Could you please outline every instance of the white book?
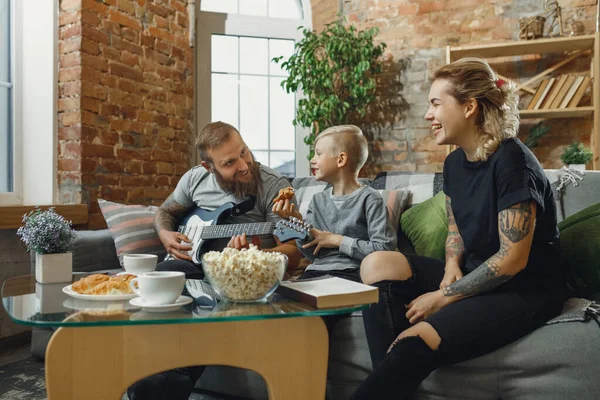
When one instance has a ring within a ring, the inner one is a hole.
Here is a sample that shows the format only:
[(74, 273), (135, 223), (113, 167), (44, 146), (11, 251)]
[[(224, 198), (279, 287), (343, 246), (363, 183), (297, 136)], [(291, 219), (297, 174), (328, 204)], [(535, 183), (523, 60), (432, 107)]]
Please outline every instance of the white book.
[(278, 288), (277, 292), (282, 295), (311, 305), (317, 308), (341, 307), (364, 304), (377, 303), (379, 296), (377, 287), (364, 284), (341, 278), (329, 276), (325, 277), (293, 281), (282, 281)]
[(567, 92), (567, 93), (561, 102), (558, 108), (566, 108), (568, 104), (571, 100), (575, 94), (577, 90), (583, 81), (585, 77), (583, 76), (579, 76), (577, 77), (576, 77), (573, 83)]
[(556, 78), (551, 78), (542, 93), (533, 109), (536, 110), (540, 108), (543, 102), (546, 98), (546, 97), (554, 85), (555, 84)]

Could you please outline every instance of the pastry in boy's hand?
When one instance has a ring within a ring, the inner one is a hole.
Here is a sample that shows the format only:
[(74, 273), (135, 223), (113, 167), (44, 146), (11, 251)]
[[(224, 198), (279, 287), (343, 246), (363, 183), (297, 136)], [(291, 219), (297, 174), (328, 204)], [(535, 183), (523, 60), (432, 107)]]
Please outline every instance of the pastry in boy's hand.
[(295, 193), (294, 188), (292, 187), (287, 187), (283, 189), (278, 190), (280, 191), (279, 192), (278, 196), (272, 201), (275, 203), (279, 201), (291, 200)]

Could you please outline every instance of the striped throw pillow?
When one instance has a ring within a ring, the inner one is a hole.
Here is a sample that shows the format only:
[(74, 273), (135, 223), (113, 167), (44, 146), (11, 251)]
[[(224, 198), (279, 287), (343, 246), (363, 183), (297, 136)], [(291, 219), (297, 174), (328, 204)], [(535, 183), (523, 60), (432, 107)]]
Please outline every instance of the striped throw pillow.
[(154, 229), (153, 221), (155, 212), (159, 208), (155, 206), (131, 205), (125, 205), (104, 200), (99, 198), (98, 202), (112, 237), (114, 241), (119, 261), (123, 266), (123, 255), (128, 254), (156, 254), (160, 259), (164, 258), (166, 251)]

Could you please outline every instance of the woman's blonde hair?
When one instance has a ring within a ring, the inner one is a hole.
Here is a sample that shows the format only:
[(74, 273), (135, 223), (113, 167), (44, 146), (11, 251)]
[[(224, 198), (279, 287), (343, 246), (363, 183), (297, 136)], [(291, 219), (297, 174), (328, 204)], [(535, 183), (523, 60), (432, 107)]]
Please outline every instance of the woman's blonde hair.
[(476, 161), (484, 161), (496, 151), (503, 139), (514, 137), (518, 134), (519, 120), (518, 105), (519, 99), (516, 86), (513, 82), (501, 80), (486, 61), (480, 58), (466, 57), (442, 67), (434, 74), (434, 80), (443, 79), (451, 83), (447, 93), (455, 98), (460, 104), (466, 103), (469, 99), (473, 98), (477, 101), (479, 112), (477, 116), (476, 125), (480, 135), (475, 157)]

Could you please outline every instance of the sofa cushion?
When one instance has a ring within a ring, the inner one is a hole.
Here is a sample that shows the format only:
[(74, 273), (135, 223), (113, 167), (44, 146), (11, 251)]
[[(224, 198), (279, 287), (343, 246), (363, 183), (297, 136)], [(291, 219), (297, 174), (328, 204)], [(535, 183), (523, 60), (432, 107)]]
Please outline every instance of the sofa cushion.
[(600, 201), (572, 215), (559, 223), (561, 251), (564, 259), (568, 266), (568, 279), (570, 287), (579, 295), (585, 296), (600, 290)]
[(99, 204), (103, 215), (115, 244), (116, 251), (120, 264), (123, 265), (123, 255), (140, 253), (147, 254), (156, 254), (161, 260), (164, 256), (166, 251), (154, 229), (153, 221), (155, 212), (159, 208), (155, 206), (131, 205), (125, 205), (104, 200), (99, 198)]
[(423, 256), (440, 259), (444, 259), (445, 255), (445, 244), (448, 231), (447, 217), (445, 209), (445, 193), (440, 191), (437, 195), (414, 206), (404, 212), (401, 217), (401, 226), (402, 230), (414, 247), (416, 254)]
[(409, 206), (420, 203), (432, 197), (443, 189), (443, 174), (439, 173), (398, 172), (381, 172), (376, 177), (371, 184), (372, 187), (379, 190), (410, 190), (411, 194), (409, 201)]
[(388, 210), (388, 216), (390, 220), (395, 231), (397, 232), (399, 225), (401, 216), (406, 207), (410, 197), (410, 191), (406, 190), (378, 190), (384, 201)]

